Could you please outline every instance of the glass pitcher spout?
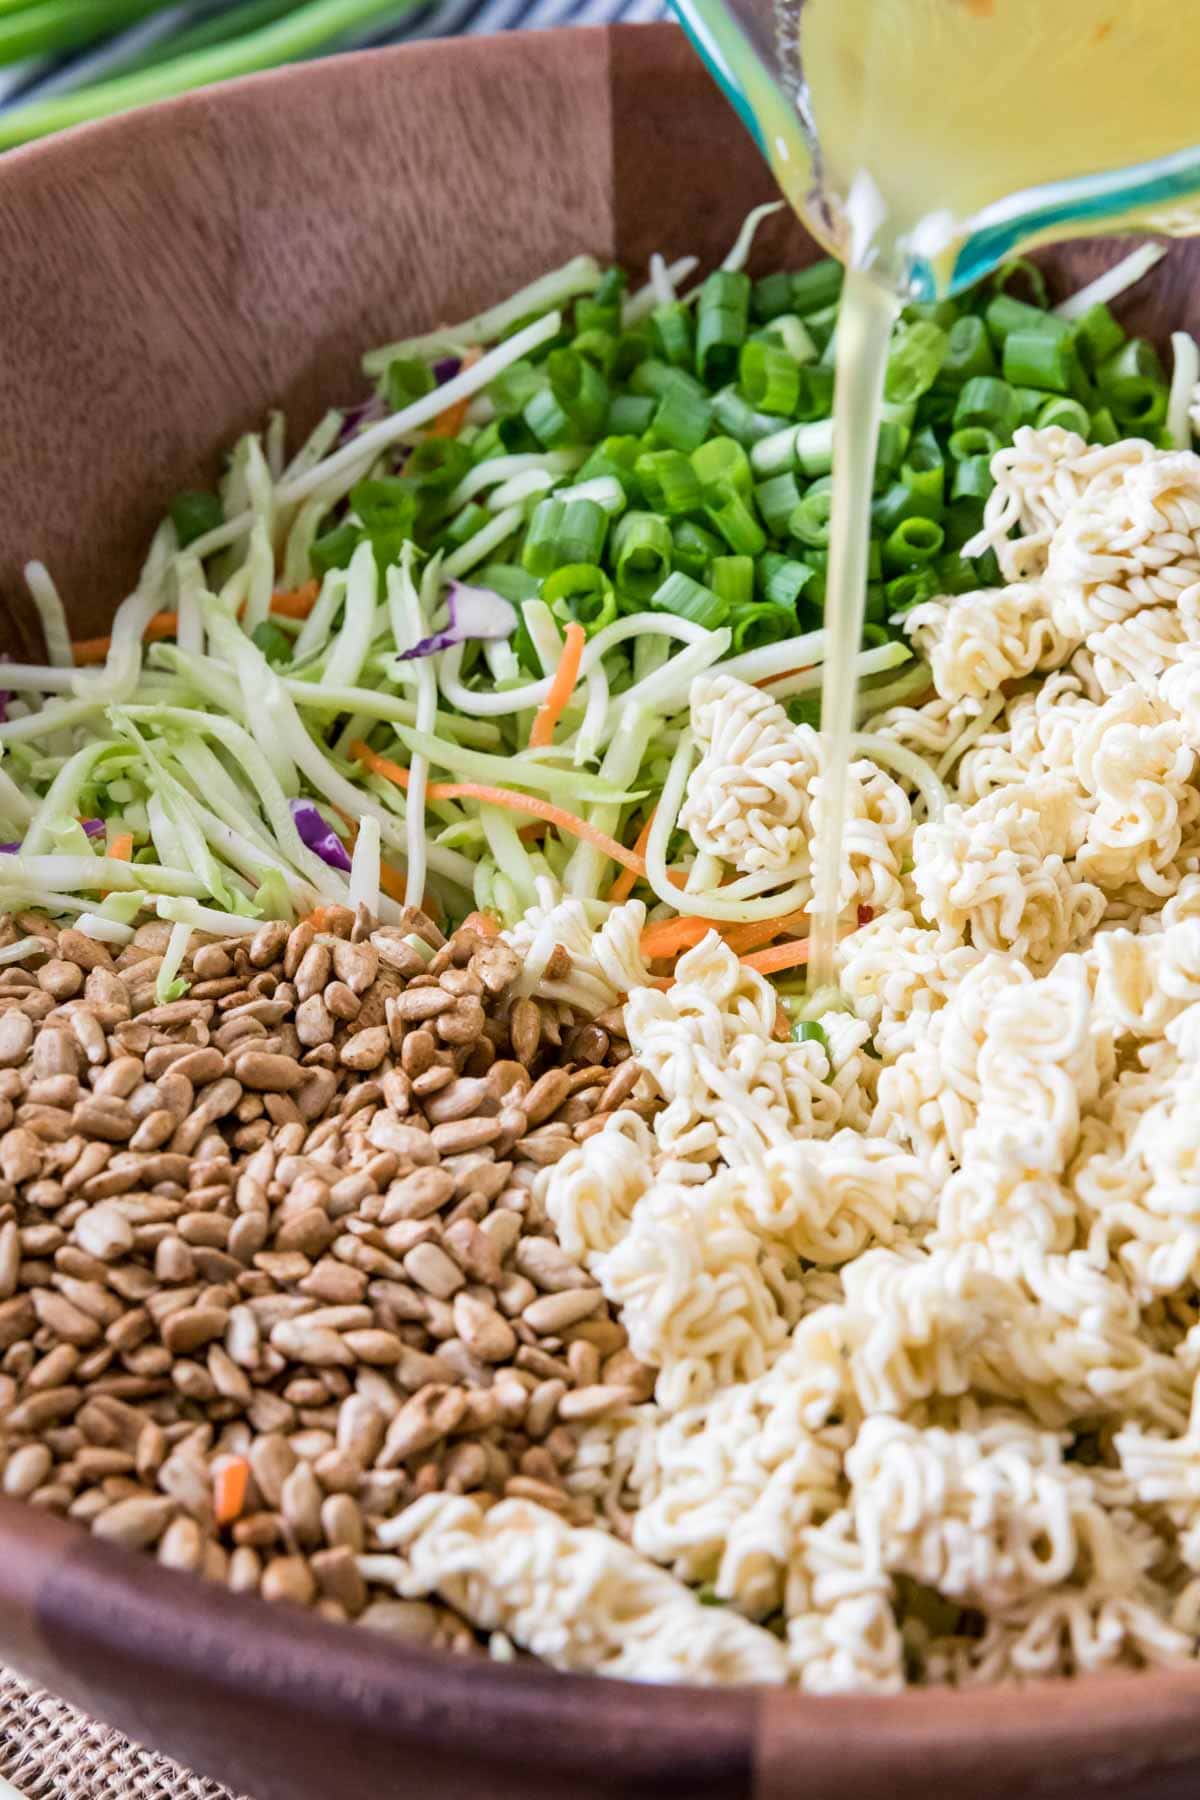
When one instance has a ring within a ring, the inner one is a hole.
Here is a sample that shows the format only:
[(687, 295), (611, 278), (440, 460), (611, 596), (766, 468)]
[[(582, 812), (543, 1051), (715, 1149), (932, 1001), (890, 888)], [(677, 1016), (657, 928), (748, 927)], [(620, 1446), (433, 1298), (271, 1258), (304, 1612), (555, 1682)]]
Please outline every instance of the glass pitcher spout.
[(1200, 150), (1186, 69), (1200, 53), (1200, 8), (1190, 24), (1173, 0), (1149, 0), (1124, 8), (1111, 0), (895, 0), (671, 0), (688, 35), (755, 138), (789, 201), (829, 251), (874, 272), (901, 294), (924, 299), (957, 292), (1036, 244), (1084, 234), (1137, 230), (1182, 235), (1200, 231)]

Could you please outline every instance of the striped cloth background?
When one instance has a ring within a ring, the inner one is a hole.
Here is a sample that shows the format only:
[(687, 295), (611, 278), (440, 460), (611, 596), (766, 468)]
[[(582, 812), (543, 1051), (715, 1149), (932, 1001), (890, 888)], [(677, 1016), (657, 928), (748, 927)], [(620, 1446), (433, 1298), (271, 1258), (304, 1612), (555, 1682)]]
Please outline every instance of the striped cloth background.
[[(415, 8), (397, 5), (397, 24), (376, 23), (366, 32), (337, 41), (326, 53), (459, 34), (480, 34), (515, 28), (543, 28), (560, 25), (653, 20), (667, 16), (666, 0), (435, 0)], [(160, 45), (168, 46), (171, 38), (187, 26), (227, 10), (236, 0), (183, 0), (152, 18), (78, 54), (0, 69), (0, 108), (71, 92), (83, 85), (108, 78), (132, 52)]]

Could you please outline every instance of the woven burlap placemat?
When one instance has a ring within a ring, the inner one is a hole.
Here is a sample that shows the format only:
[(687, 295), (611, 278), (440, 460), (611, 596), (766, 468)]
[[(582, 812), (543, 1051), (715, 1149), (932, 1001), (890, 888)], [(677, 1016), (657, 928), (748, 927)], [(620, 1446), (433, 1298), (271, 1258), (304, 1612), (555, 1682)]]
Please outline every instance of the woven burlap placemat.
[(0, 1774), (17, 1789), (23, 1800), (234, 1800), (228, 1790), (206, 1779), (192, 1775), (171, 1760), (137, 1746), (112, 1729), (92, 1721), (53, 1696), (30, 1687), (10, 1673), (0, 1670)]

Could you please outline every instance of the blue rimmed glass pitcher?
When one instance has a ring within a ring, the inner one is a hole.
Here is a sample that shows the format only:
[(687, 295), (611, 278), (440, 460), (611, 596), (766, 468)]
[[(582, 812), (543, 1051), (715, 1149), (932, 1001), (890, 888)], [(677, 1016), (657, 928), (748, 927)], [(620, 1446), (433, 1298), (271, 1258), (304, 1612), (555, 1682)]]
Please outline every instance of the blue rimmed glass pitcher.
[(1186, 234), (1200, 229), (1200, 6), (1171, 0), (843, 0), (671, 0), (687, 32), (760, 145), (788, 198), (818, 238), (841, 259), (872, 267), (899, 292), (921, 298), (956, 292), (1024, 249), (1068, 236), (1127, 229)]

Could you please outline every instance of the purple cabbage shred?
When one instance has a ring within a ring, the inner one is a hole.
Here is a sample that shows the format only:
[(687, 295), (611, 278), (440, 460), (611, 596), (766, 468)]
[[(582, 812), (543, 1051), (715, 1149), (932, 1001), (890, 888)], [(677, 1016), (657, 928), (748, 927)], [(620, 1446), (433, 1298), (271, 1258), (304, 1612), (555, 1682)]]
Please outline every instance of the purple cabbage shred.
[(341, 872), (351, 872), (351, 859), (342, 841), (312, 802), (293, 799), (290, 803), (293, 818), (302, 841), (329, 866)]
[(494, 641), (508, 638), (516, 628), (517, 620), (513, 607), (494, 591), (451, 580), (446, 595), (447, 619), (444, 625), (400, 655), (399, 660), (417, 659), (472, 641)]

